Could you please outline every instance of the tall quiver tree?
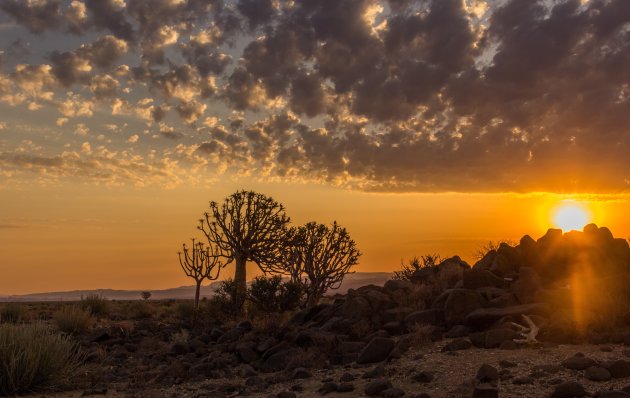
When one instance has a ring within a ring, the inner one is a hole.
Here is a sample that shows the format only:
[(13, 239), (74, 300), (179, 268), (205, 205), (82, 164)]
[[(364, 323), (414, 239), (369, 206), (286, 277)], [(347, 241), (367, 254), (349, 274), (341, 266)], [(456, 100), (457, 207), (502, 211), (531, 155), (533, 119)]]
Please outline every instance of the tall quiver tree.
[(203, 231), (211, 245), (216, 245), (227, 259), (227, 263), (235, 262), (235, 274), (234, 279), (236, 284), (235, 301), (235, 306), (242, 309), (246, 294), (246, 265), (249, 260), (256, 263), (263, 272), (272, 271), (281, 261), (287, 241), (288, 225), (291, 219), (286, 215), (284, 206), (270, 197), (255, 192), (242, 190), (228, 196), (221, 205), (214, 201), (210, 203), (210, 212), (206, 212), (198, 228)]
[(181, 267), (187, 276), (195, 280), (196, 284), (194, 308), (198, 309), (199, 304), (200, 288), (202, 283), (205, 279), (212, 280), (218, 279), (221, 269), (224, 265), (220, 260), (218, 250), (211, 245), (206, 248), (202, 242), (196, 242), (194, 238), (190, 247), (183, 243), (183, 251), (178, 252), (179, 261)]
[(346, 274), (350, 273), (350, 268), (358, 263), (358, 259), (361, 254), (346, 229), (333, 222), (331, 227), (313, 222), (309, 222), (303, 226), (299, 227), (293, 241), (294, 254), (284, 263), (293, 280), (297, 274), (305, 279), (306, 293), (306, 305), (310, 307), (316, 305), (325, 292), (329, 289), (335, 289), (339, 288)]

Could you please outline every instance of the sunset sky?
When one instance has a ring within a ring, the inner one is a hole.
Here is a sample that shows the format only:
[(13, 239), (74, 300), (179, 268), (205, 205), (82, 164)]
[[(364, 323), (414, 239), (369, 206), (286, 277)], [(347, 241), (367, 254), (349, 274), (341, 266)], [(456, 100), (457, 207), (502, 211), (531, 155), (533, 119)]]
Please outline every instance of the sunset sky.
[(176, 252), (187, 239), (200, 236), (194, 228), (211, 200), (219, 201), (239, 189), (254, 189), (283, 203), (294, 223), (337, 221), (347, 228), (363, 253), (356, 271), (391, 271), (410, 256), (434, 253), (473, 261), (473, 253), (487, 240), (518, 239), (526, 233), (537, 238), (554, 225), (554, 213), (567, 204), (582, 206), (597, 225), (608, 226), (616, 237), (630, 238), (630, 0), (0, 0), (0, 295), (44, 291), (102, 288), (158, 289), (190, 284), (179, 268)]

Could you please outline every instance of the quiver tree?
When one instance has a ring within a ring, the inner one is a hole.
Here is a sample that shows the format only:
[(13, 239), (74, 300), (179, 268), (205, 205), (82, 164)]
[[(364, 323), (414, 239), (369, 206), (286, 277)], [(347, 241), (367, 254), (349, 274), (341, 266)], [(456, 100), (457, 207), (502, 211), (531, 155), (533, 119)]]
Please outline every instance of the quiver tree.
[(286, 273), (291, 274), (293, 280), (297, 274), (305, 279), (306, 291), (306, 306), (314, 306), (328, 289), (335, 289), (339, 288), (346, 274), (350, 273), (350, 268), (357, 263), (361, 254), (346, 229), (341, 227), (335, 222), (329, 227), (323, 224), (319, 224), (312, 222), (298, 228), (293, 240), (293, 255), (287, 258), (285, 262)]
[(217, 250), (211, 245), (205, 248), (203, 242), (197, 242), (192, 238), (192, 243), (190, 248), (183, 244), (183, 251), (178, 252), (179, 262), (181, 267), (187, 276), (195, 280), (196, 284), (194, 307), (197, 310), (199, 303), (200, 289), (203, 279), (214, 280), (218, 279), (221, 269), (225, 266), (220, 262)]
[(275, 271), (277, 266), (281, 261), (287, 241), (287, 226), (290, 220), (286, 215), (284, 206), (267, 196), (255, 192), (242, 190), (228, 196), (221, 205), (214, 201), (210, 203), (210, 211), (205, 213), (198, 228), (205, 234), (210, 244), (216, 246), (227, 260), (227, 264), (235, 261), (235, 271), (234, 280), (236, 284), (235, 307), (242, 308), (246, 295), (246, 261), (253, 261), (265, 273)]

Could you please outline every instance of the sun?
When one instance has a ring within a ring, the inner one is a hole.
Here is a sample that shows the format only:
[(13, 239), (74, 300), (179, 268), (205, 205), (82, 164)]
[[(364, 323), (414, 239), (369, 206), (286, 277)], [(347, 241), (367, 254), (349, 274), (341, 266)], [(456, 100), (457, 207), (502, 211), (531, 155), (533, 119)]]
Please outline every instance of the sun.
[(578, 202), (571, 200), (565, 200), (555, 210), (553, 220), (555, 225), (565, 231), (578, 230), (582, 230), (584, 226), (590, 222), (591, 218), (591, 214), (588, 209)]

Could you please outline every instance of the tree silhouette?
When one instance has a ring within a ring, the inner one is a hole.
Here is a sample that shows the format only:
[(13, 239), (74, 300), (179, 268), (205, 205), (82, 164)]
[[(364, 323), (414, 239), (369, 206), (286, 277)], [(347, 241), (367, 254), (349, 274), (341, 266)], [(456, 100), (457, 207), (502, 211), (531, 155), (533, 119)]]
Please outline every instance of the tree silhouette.
[(288, 231), (287, 226), (290, 220), (286, 215), (284, 206), (270, 197), (251, 191), (242, 190), (228, 196), (221, 205), (213, 201), (210, 205), (210, 212), (206, 212), (198, 228), (203, 231), (211, 245), (215, 245), (220, 251), (221, 255), (227, 259), (227, 264), (235, 261), (235, 274), (234, 279), (236, 284), (235, 305), (241, 309), (246, 296), (246, 261), (253, 261), (265, 273), (277, 270), (277, 266), (281, 261), (287, 243)]
[(200, 290), (200, 286), (204, 279), (213, 280), (218, 279), (221, 268), (225, 267), (219, 260), (219, 256), (216, 249), (211, 245), (205, 248), (203, 242), (197, 242), (192, 238), (192, 244), (190, 249), (183, 243), (183, 251), (178, 253), (180, 265), (186, 275), (194, 279), (196, 283), (194, 309), (198, 309)]
[(291, 275), (293, 279), (304, 277), (306, 288), (306, 303), (309, 307), (315, 305), (327, 290), (339, 288), (345, 276), (353, 265), (357, 264), (360, 253), (346, 229), (334, 222), (331, 227), (313, 222), (308, 223), (297, 229), (293, 241), (293, 255), (285, 258), (285, 272)]

